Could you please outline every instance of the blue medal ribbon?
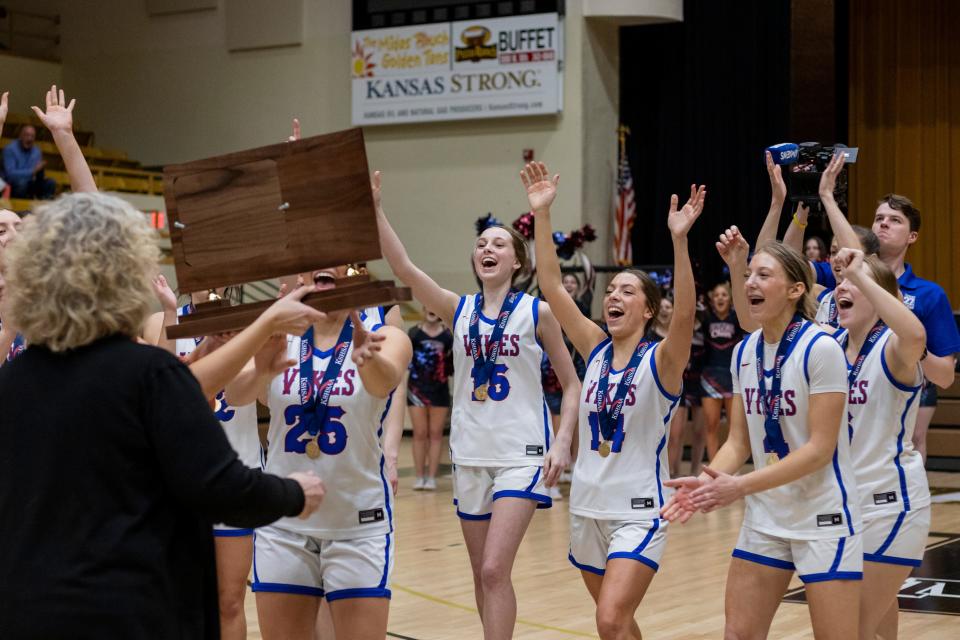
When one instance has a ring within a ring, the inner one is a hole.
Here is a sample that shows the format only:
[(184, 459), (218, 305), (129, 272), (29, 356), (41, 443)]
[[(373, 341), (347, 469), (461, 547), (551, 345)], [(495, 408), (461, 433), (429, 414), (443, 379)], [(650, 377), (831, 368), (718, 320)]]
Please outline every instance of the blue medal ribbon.
[[(852, 389), (862, 369), (864, 362), (885, 331), (886, 327), (882, 320), (878, 321), (871, 330), (863, 344), (848, 374), (848, 387)], [(848, 436), (851, 442), (853, 435), (852, 413), (848, 411)], [(845, 351), (849, 341), (849, 330), (844, 336), (841, 344)]]
[(479, 329), (479, 315), (483, 305), (483, 299), (482, 292), (476, 294), (474, 306), (470, 319), (468, 328), (470, 349), (473, 362), (472, 374), (474, 381), (474, 389), (489, 383), (498, 357), (502, 338), (509, 319), (523, 294), (517, 290), (511, 290), (501, 306), (497, 321), (489, 340), (489, 347), (484, 354)]
[(782, 369), (796, 345), (800, 337), (811, 324), (799, 314), (795, 314), (787, 326), (778, 346), (773, 365), (773, 380), (768, 399), (763, 363), (764, 357), (764, 342), (762, 334), (758, 336), (756, 351), (756, 363), (760, 403), (764, 410), (765, 420), (764, 424), (765, 436), (763, 441), (765, 453), (775, 453), (781, 461), (789, 452), (789, 446), (784, 439), (780, 420), (782, 413)]
[(299, 394), (307, 431), (311, 436), (316, 437), (325, 422), (331, 395), (344, 363), (352, 341), (353, 331), (352, 321), (348, 318), (341, 331), (334, 349), (334, 353), (324, 373), (315, 396), (313, 392), (313, 348), (314, 331), (313, 326), (309, 327), (301, 339), (300, 362), (300, 383)]
[[(595, 402), (601, 435), (605, 441), (611, 441), (624, 406), (626, 397), (645, 354), (657, 342), (650, 340), (643, 339), (638, 344), (626, 367), (616, 390), (613, 401), (607, 405), (607, 394), (609, 374), (612, 366), (613, 348), (612, 343), (604, 350), (599, 380), (595, 398)], [(614, 452), (619, 450), (618, 443), (614, 443)]]

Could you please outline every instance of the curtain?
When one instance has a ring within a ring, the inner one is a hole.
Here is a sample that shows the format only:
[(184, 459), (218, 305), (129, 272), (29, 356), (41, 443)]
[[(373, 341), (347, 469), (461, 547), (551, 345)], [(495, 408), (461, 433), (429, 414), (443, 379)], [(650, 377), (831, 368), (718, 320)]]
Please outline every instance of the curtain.
[(849, 145), (862, 148), (856, 165), (850, 172), (850, 219), (869, 228), (880, 196), (892, 191), (911, 198), (923, 216), (919, 239), (906, 256), (917, 274), (943, 285), (955, 309), (960, 303), (960, 273), (957, 268), (960, 243), (960, 222), (953, 214), (960, 209), (960, 34), (960, 2), (953, 0), (850, 0), (849, 85)]

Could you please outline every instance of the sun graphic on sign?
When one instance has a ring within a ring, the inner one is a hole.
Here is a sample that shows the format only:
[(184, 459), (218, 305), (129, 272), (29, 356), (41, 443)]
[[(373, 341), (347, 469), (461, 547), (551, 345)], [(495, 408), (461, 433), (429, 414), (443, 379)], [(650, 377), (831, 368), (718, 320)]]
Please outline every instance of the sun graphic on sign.
[(373, 53), (365, 54), (364, 50), (359, 40), (355, 44), (352, 56), (352, 71), (353, 77), (373, 77), (373, 69), (377, 66), (372, 61)]

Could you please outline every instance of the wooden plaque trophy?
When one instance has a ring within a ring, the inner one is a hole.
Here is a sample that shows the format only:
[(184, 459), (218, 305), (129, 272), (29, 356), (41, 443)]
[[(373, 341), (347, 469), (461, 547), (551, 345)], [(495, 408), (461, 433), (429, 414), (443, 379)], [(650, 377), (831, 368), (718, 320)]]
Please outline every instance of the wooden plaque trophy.
[[(164, 191), (178, 286), (181, 292), (195, 292), (381, 258), (378, 234), (362, 131), (357, 128), (166, 167), (164, 171)], [(395, 286), (393, 281), (371, 281), (366, 275), (338, 279), (335, 288), (306, 295), (302, 302), (324, 312), (411, 300), (410, 289)], [(273, 301), (231, 306), (226, 299), (198, 304), (195, 312), (181, 318), (178, 325), (167, 327), (167, 338), (176, 339), (240, 330), (252, 323)]]

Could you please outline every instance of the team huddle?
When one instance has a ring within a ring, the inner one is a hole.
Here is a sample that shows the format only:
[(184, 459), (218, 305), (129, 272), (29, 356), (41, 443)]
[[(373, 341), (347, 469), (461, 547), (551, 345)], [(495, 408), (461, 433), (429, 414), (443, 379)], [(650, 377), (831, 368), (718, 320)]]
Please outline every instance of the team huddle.
[[(782, 243), (763, 231), (753, 254), (736, 226), (721, 235), (716, 248), (730, 268), (732, 296), (740, 326), (752, 332), (734, 348), (730, 367), (733, 401), (728, 410), (729, 435), (699, 476), (671, 478), (667, 446), (674, 414), (683, 409), (683, 383), (696, 324), (696, 290), (686, 237), (705, 207), (707, 188), (693, 184), (685, 205), (672, 195), (666, 221), (674, 248), (673, 313), (666, 331), (651, 332), (662, 299), (659, 285), (643, 272), (626, 268), (611, 279), (602, 301), (602, 327), (585, 314), (564, 287), (549, 215), (559, 184), (542, 163), (527, 163), (520, 176), (534, 217), (539, 299), (513, 287), (531, 268), (525, 239), (509, 227), (488, 226), (472, 248), (472, 266), (481, 291), (464, 296), (444, 289), (413, 263), (383, 211), (379, 172), (371, 178), (381, 249), (395, 275), (452, 331), (454, 370), (450, 443), (455, 507), (471, 563), (478, 609), (487, 640), (511, 638), (518, 611), (510, 571), (535, 509), (552, 506), (550, 491), (571, 461), (575, 429), (579, 443), (572, 469), (569, 558), (596, 604), (596, 628), (603, 639), (642, 637), (634, 615), (661, 564), (670, 527), (745, 498), (746, 509), (726, 585), (726, 638), (764, 638), (793, 573), (805, 583), (816, 638), (896, 637), (898, 589), (912, 568), (921, 563), (930, 523), (930, 496), (921, 454), (911, 443), (926, 375), (940, 384), (960, 341), (939, 322), (936, 337), (904, 302), (898, 282), (919, 286), (902, 259), (920, 224), (890, 197), (879, 207), (874, 231), (853, 229), (832, 200), (833, 183), (843, 162), (838, 155), (825, 171), (820, 192), (838, 244), (829, 269), (809, 262), (798, 252), (804, 221), (797, 213)], [(283, 477), (312, 471), (326, 484), (322, 507), (257, 529), (214, 526), (223, 635), (243, 627), (243, 597), (250, 568), (263, 638), (313, 638), (319, 618), (327, 617), (337, 638), (384, 638), (396, 546), (393, 497), (400, 421), (390, 419), (401, 399), (394, 396), (412, 357), (397, 308), (318, 315), (302, 335), (275, 336), (214, 396), (213, 409), (243, 464)], [(161, 277), (154, 284), (165, 310), (144, 330), (144, 338), (189, 360), (218, 339), (165, 341), (159, 329), (194, 311), (193, 303), (181, 307)], [(541, 382), (541, 362), (546, 354), (562, 388), (559, 425), (554, 433)], [(298, 274), (284, 286), (329, 289), (347, 266)], [(257, 434), (255, 400), (270, 408), (268, 445), (263, 452)], [(768, 156), (776, 218), (786, 190)], [(584, 380), (578, 379), (565, 337), (587, 365)], [(24, 349), (20, 338), (10, 359)]]

